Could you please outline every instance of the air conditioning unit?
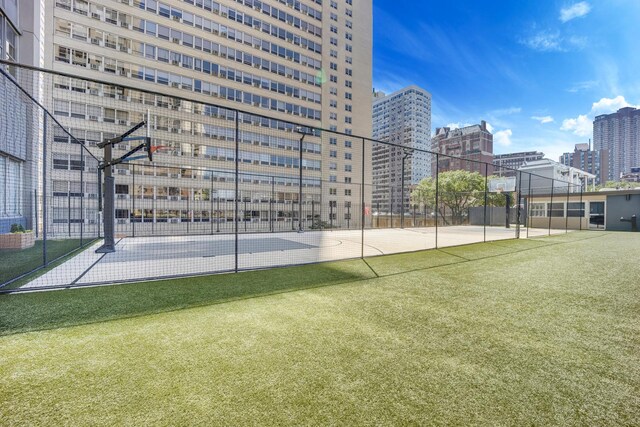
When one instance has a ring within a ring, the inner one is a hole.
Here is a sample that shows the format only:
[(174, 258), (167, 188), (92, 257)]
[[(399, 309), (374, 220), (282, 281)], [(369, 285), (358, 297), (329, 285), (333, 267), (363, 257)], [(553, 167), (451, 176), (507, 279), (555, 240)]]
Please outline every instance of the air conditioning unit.
[(98, 116), (93, 115), (89, 115), (89, 120), (94, 121), (98, 121)]
[(97, 198), (97, 194), (93, 193), (88, 193), (87, 196), (87, 198), (91, 199), (95, 199)]
[(169, 219), (169, 222), (172, 223), (179, 223), (180, 221), (180, 219), (178, 218), (173, 218)]
[(170, 174), (170, 177), (173, 178), (179, 178), (179, 174)]
[(97, 19), (100, 20), (101, 18), (101, 16), (97, 13), (93, 12), (91, 16), (93, 19)]
[(129, 170), (119, 169), (118, 168), (117, 173), (120, 175), (127, 175), (129, 174)]
[(117, 224), (121, 225), (122, 224), (127, 224), (128, 222), (128, 220), (124, 219), (118, 219), (117, 222)]
[(118, 120), (117, 123), (121, 125), (127, 125), (127, 121), (125, 120)]
[(96, 224), (96, 220), (95, 219), (91, 219), (86, 222), (89, 224)]
[(102, 41), (101, 39), (95, 38), (91, 38), (91, 43), (96, 45), (100, 45)]
[(129, 197), (129, 195), (127, 194), (118, 194), (116, 195), (117, 199), (128, 199)]
[(174, 201), (179, 201), (180, 197), (178, 196), (171, 196), (170, 195), (169, 200)]
[(172, 38), (172, 42), (178, 44), (180, 43), (180, 39), (176, 38)]
[(99, 91), (96, 89), (90, 89), (89, 92), (92, 95), (98, 96), (99, 95)]

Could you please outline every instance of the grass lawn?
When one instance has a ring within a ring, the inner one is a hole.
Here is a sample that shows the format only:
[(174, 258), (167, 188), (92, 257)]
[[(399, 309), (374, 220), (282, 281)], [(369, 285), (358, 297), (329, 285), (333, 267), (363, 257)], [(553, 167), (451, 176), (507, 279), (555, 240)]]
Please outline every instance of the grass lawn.
[(637, 256), (640, 238), (632, 233), (584, 232), (538, 239), (507, 241), (351, 261), (227, 275), (65, 291), (0, 296), (0, 425), (93, 425), (190, 424), (221, 425), (379, 424), (638, 425), (640, 416), (640, 265)]
[[(35, 245), (31, 248), (20, 250), (0, 250), (0, 280), (0, 284), (24, 274), (32, 271), (42, 265), (43, 261), (43, 240), (36, 240)], [(80, 247), (80, 239), (66, 239), (62, 240), (47, 240), (47, 258), (49, 262), (54, 260), (75, 250)], [(8, 289), (16, 287), (16, 285), (12, 284), (3, 289)], [(90, 240), (85, 239), (84, 244), (90, 242)], [(19, 285), (26, 281), (20, 281)]]

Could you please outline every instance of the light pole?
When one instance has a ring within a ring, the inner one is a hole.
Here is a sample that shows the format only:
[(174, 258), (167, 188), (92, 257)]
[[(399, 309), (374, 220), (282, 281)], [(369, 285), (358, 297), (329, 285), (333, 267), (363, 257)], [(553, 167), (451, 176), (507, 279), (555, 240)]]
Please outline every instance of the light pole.
[[(298, 233), (303, 233), (302, 216), (302, 195), (303, 171), (302, 167), (303, 157), (303, 144), (305, 136), (312, 134), (306, 128), (296, 127), (296, 132), (300, 133), (301, 137), (299, 143), (299, 195), (298, 199), (299, 207), (299, 222)], [(292, 219), (293, 222), (293, 216)]]
[(401, 177), (401, 228), (404, 228), (404, 219), (405, 211), (404, 213), (405, 203), (404, 195), (405, 185), (405, 160), (413, 155), (413, 150), (408, 149), (404, 149), (404, 152), (402, 160)]

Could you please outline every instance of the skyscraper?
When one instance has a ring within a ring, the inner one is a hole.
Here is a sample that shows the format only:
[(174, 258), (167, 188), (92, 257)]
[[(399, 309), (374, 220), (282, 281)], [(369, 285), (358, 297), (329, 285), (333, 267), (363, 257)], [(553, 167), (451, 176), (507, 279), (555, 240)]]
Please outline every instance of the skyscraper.
[[(484, 175), (485, 173), (492, 174), (494, 169), (491, 164), (493, 160), (493, 135), (488, 131), (485, 120), (478, 124), (456, 129), (452, 129), (445, 127), (436, 129), (436, 134), (432, 139), (432, 152), (454, 157), (441, 156), (436, 166), (436, 157), (432, 155), (432, 170), (435, 174), (436, 168), (440, 172), (452, 170), (465, 170), (478, 172)], [(485, 169), (485, 163), (490, 164)]]
[(612, 114), (596, 116), (593, 123), (594, 151), (608, 150), (608, 175), (607, 180), (612, 181), (618, 181), (621, 175), (630, 172), (631, 168), (640, 166), (640, 109), (636, 109), (631, 107), (625, 107)]
[(373, 182), (373, 205), (387, 213), (393, 204), (395, 211), (400, 211), (402, 192), (401, 188), (403, 167), (404, 167), (405, 199), (405, 211), (408, 211), (409, 195), (408, 187), (416, 185), (424, 178), (431, 175), (431, 158), (429, 154), (415, 149), (428, 151), (430, 147), (431, 109), (431, 94), (416, 86), (410, 86), (388, 95), (379, 93), (374, 94), (373, 113), (373, 138), (378, 141), (390, 142), (398, 146), (374, 143), (372, 154)]
[[(347, 204), (358, 194), (339, 186), (359, 181), (364, 174), (366, 184), (372, 182), (369, 161), (362, 172), (362, 151), (349, 135), (371, 136), (372, 1), (343, 0), (164, 0), (127, 0), (115, 1), (57, 0), (46, 2), (46, 29), (51, 36), (45, 58), (45, 67), (82, 77), (99, 79), (205, 103), (209, 103), (302, 124), (311, 128), (327, 128), (340, 134), (306, 138), (303, 164), (299, 167), (297, 149), (300, 137), (293, 128), (279, 129), (275, 122), (252, 123), (240, 136), (252, 144), (242, 144), (243, 167), (250, 171), (256, 160), (261, 172), (296, 180), (297, 174), (292, 168), (305, 167), (304, 175), (308, 188), (316, 188), (312, 198), (323, 203)], [(203, 138), (199, 122), (203, 112), (194, 112), (188, 103), (144, 98), (150, 109), (153, 137), (170, 149), (158, 155), (154, 162), (170, 166), (207, 165), (224, 173), (234, 169), (234, 159), (219, 152), (232, 148), (228, 137)], [(139, 108), (133, 108), (129, 90), (111, 94), (111, 88), (84, 82), (77, 89), (72, 79), (58, 78), (55, 93), (53, 103), (62, 123), (83, 139), (93, 141), (105, 139), (105, 122), (114, 123), (113, 133), (121, 133), (141, 119)], [(183, 194), (181, 200), (192, 198), (199, 185), (190, 177), (174, 182), (176, 190), (150, 184), (149, 195), (154, 198), (171, 191)], [(54, 164), (71, 166), (76, 154), (70, 145), (59, 144), (54, 147)], [(118, 214), (121, 225), (145, 215), (157, 216), (157, 212), (141, 209), (131, 213), (122, 209)], [(74, 102), (72, 93), (79, 90), (95, 93), (94, 102)], [(282, 200), (297, 200), (297, 189), (284, 187), (276, 189)], [(117, 189), (124, 196), (140, 197), (129, 182)], [(273, 132), (273, 141), (260, 141), (249, 134)], [(116, 100), (110, 108), (99, 103), (106, 95)], [(54, 180), (62, 187), (65, 174), (60, 173)], [(179, 111), (182, 118), (173, 117), (167, 111)], [(176, 203), (174, 212), (185, 208)], [(241, 195), (253, 199), (255, 195)]]

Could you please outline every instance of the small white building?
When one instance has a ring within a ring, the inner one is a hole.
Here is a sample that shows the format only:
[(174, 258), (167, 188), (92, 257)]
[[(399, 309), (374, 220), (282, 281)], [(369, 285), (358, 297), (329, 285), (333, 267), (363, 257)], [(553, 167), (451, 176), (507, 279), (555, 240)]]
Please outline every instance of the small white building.
[(574, 193), (578, 193), (595, 189), (596, 175), (587, 172), (573, 167), (567, 166), (549, 159), (542, 159), (533, 161), (525, 162), (518, 170), (522, 172), (522, 177), (521, 188), (523, 193), (528, 194), (530, 189), (531, 194), (554, 191), (556, 193)]

